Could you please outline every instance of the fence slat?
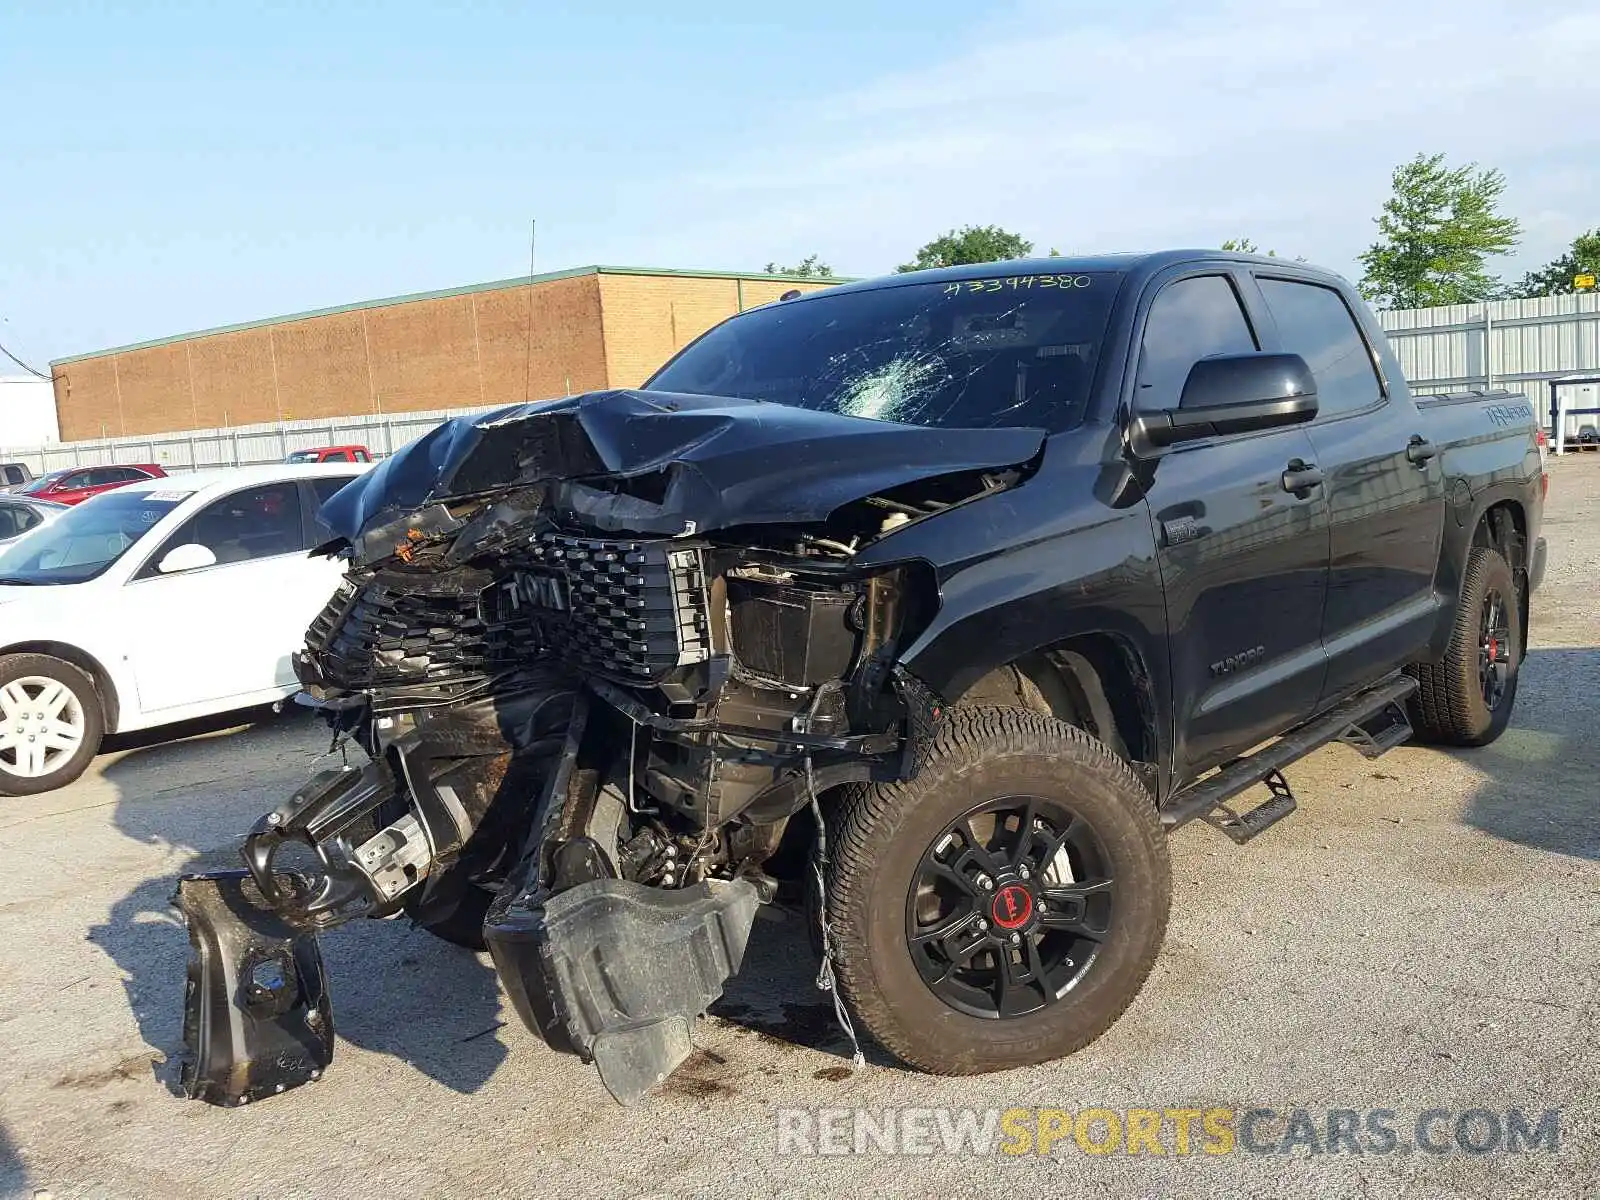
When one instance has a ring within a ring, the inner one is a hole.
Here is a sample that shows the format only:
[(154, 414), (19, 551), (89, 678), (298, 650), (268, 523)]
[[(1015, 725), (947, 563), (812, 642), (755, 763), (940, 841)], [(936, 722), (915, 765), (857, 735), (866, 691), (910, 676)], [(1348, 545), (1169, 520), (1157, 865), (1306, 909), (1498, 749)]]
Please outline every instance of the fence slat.
[(102, 465), (120, 461), (158, 463), (170, 471), (236, 465), (276, 463), (295, 450), (330, 444), (365, 444), (375, 457), (383, 457), (455, 416), (491, 411), (495, 405), (399, 414), (376, 414), (193, 430), (90, 441), (0, 448), (0, 461), (25, 463), (37, 474), (65, 468)]

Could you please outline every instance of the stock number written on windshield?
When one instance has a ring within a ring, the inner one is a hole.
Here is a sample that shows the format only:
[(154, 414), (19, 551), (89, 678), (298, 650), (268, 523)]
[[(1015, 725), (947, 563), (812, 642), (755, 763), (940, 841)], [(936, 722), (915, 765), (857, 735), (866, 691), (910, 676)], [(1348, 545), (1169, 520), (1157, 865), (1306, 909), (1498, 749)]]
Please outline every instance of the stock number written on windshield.
[(1055, 274), (1040, 274), (968, 280), (950, 283), (942, 290), (946, 297), (983, 292), (998, 292), (1006, 289), (1017, 290), (1026, 290), (1038, 288), (1088, 288), (1093, 281), (1089, 275)]

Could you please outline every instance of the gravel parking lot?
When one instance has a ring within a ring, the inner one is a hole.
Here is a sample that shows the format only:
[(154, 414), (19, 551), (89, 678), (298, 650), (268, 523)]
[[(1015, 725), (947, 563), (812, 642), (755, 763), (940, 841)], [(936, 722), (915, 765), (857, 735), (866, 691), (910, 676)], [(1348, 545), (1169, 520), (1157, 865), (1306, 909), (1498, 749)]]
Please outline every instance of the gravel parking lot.
[[(1537, 598), (1514, 726), (1493, 748), (1463, 753), (1404, 747), (1373, 763), (1335, 745), (1289, 771), (1302, 811), (1243, 849), (1199, 825), (1174, 838), (1175, 898), (1167, 949), (1141, 998), (1108, 1036), (1072, 1060), (968, 1080), (908, 1073), (873, 1053), (864, 1071), (849, 1068), (797, 922), (775, 924), (698, 1038), (701, 1052), (655, 1096), (631, 1111), (614, 1105), (591, 1068), (546, 1049), (515, 1022), (486, 957), (453, 948), (399, 922), (361, 922), (324, 939), (340, 1036), (335, 1064), (323, 1082), (251, 1108), (226, 1112), (174, 1096), (186, 938), (166, 904), (179, 870), (229, 863), (238, 833), (300, 782), (327, 742), (320, 725), (296, 713), (124, 743), (69, 789), (0, 805), (0, 1194), (29, 1196), (835, 1195), (1377, 1196), (1600, 1195), (1600, 590), (1600, 455), (1557, 461), (1545, 524), (1553, 563)], [(1050, 1155), (780, 1155), (779, 1108), (1016, 1108), (1308, 1109), (1394, 1110), (1403, 1137), (1423, 1110), (1560, 1110), (1560, 1149), (1504, 1153), (1083, 1154), (1068, 1138)]]

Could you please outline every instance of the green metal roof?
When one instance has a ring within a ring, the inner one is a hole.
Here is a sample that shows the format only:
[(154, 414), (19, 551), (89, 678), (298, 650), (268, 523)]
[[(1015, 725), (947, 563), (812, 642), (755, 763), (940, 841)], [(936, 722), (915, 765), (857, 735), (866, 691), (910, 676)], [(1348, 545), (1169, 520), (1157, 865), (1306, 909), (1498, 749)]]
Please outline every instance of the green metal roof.
[(764, 273), (590, 265), (558, 271), (515, 277), (459, 287), (400, 295), (305, 311), (286, 315), (215, 327), (54, 359), (48, 364), (52, 367), (134, 351), (159, 347), (210, 336), (256, 329), (308, 319), (422, 301), (434, 300), (599, 274), (643, 276), (841, 284), (856, 281), (849, 277), (822, 277)]

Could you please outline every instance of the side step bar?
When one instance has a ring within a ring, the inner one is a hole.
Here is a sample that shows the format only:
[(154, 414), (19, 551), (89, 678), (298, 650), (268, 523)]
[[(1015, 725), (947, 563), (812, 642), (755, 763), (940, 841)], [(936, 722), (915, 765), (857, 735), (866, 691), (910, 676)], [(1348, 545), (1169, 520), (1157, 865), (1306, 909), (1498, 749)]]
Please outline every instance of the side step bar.
[(1213, 774), (1177, 793), (1161, 815), (1163, 825), (1170, 831), (1207, 815), (1233, 797), (1276, 775), (1273, 796), (1256, 811), (1240, 817), (1230, 812), (1212, 823), (1241, 844), (1294, 810), (1294, 798), (1280, 776), (1282, 769), (1331, 741), (1346, 740), (1372, 758), (1405, 738), (1411, 732), (1400, 705), (1416, 691), (1417, 681), (1409, 676), (1399, 675), (1344, 701), (1325, 714), (1293, 730), (1255, 754), (1231, 762)]

